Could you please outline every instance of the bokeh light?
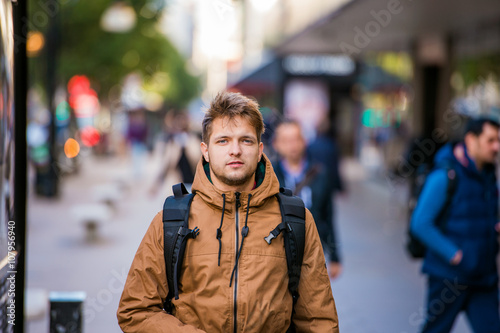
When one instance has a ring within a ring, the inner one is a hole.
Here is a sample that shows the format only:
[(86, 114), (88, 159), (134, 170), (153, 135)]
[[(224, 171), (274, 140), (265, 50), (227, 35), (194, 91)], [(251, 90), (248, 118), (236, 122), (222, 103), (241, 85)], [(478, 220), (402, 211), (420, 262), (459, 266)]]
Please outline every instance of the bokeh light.
[(70, 111), (69, 104), (65, 101), (64, 101), (60, 103), (59, 104), (56, 109), (56, 121), (57, 125), (61, 126), (65, 126), (69, 123), (70, 115)]
[(69, 81), (67, 85), (68, 92), (72, 95), (78, 95), (86, 92), (91, 89), (90, 88), (90, 82), (88, 78), (86, 76), (82, 75), (74, 75)]
[(26, 134), (27, 138), (27, 142), (30, 147), (34, 147), (42, 145), (48, 142), (49, 134), (47, 127), (41, 125), (37, 123), (33, 122), (28, 125)]
[(69, 94), (69, 104), (75, 111), (75, 117), (91, 117), (99, 112), (100, 104), (96, 91), (91, 88), (89, 79), (83, 75), (75, 75), (68, 81), (67, 87)]
[(65, 142), (64, 147), (64, 152), (67, 158), (73, 158), (75, 157), (79, 154), (80, 150), (80, 146), (78, 142), (74, 139), (72, 138), (70, 138)]
[(136, 22), (136, 14), (134, 8), (122, 1), (115, 1), (103, 14), (100, 21), (100, 25), (103, 30), (109, 32), (120, 33), (124, 33), (129, 31), (135, 26)]
[(98, 144), (100, 140), (100, 135), (99, 131), (92, 126), (87, 126), (81, 130), (80, 133), (82, 144), (88, 147), (92, 147)]
[(30, 57), (34, 57), (38, 55), (43, 48), (45, 44), (45, 40), (43, 34), (38, 31), (28, 32), (28, 37), (26, 46), (27, 56)]
[(32, 148), (30, 154), (31, 157), (34, 162), (38, 165), (44, 165), (48, 163), (50, 159), (49, 146), (48, 144), (44, 144)]

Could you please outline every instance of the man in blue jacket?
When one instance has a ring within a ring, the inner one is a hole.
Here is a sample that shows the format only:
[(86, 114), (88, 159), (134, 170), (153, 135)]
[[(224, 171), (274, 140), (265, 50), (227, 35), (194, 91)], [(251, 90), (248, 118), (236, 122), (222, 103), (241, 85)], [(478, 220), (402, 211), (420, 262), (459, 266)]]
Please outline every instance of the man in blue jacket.
[[(411, 231), (427, 248), (422, 270), (428, 277), (427, 316), (422, 332), (429, 333), (438, 333), (450, 332), (457, 315), (464, 310), (475, 333), (500, 332), (497, 256), (499, 246), (498, 235), (500, 228), (498, 221), (498, 192), (495, 171), (496, 158), (500, 149), (499, 124), (489, 119), (482, 118), (471, 120), (467, 125), (463, 142), (456, 144), (449, 144), (440, 149), (435, 157), (436, 168), (428, 177), (412, 217)], [(445, 205), (449, 179), (454, 179), (454, 189), (444, 215), (440, 214)], [(439, 216), (445, 219), (442, 224), (437, 222)]]
[(328, 267), (328, 272), (331, 279), (338, 277), (341, 272), (341, 267), (333, 223), (333, 202), (331, 174), (321, 163), (315, 162), (307, 156), (306, 147), (306, 142), (302, 134), (300, 124), (292, 120), (285, 120), (276, 127), (273, 140), (273, 147), (279, 155), (279, 159), (273, 163), (273, 167), (281, 187), (286, 187), (290, 189), (303, 200), (305, 205), (311, 212), (315, 220), (318, 231), (325, 251), (327, 252), (329, 260)]

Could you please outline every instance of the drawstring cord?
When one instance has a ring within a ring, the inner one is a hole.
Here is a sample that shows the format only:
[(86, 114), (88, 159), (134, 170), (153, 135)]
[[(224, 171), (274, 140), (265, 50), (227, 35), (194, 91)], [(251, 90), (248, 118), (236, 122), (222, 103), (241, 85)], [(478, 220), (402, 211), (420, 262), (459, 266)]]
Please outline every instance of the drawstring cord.
[(219, 228), (217, 230), (216, 238), (218, 239), (219, 243), (218, 262), (218, 266), (220, 266), (221, 250), (221, 246), (222, 246), (221, 242), (222, 232), (221, 228), (222, 228), (225, 210), (226, 197), (225, 194), (222, 194), (223, 200), (222, 210), (222, 214)]
[(236, 260), (231, 276), (230, 283), (229, 287), (231, 287), (236, 268), (237, 268), (243, 245), (245, 237), (248, 235), (249, 229), (247, 225), (248, 221), (248, 217), (249, 211), (250, 200), (252, 196), (250, 193), (248, 196), (247, 207), (246, 211), (245, 224), (241, 232), (242, 237), (240, 247), (237, 253)]

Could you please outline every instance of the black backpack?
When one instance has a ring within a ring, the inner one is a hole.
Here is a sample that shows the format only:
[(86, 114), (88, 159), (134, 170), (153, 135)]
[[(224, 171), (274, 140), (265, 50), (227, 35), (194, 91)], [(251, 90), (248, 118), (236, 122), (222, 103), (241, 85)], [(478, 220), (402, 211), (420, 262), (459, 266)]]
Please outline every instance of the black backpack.
[[(172, 314), (172, 298), (179, 299), (178, 283), (180, 277), (186, 242), (190, 238), (195, 239), (200, 232), (197, 226), (190, 230), (188, 223), (190, 206), (195, 195), (187, 191), (183, 183), (173, 185), (173, 196), (169, 196), (165, 201), (163, 209), (164, 244), (164, 253), (168, 286), (169, 291), (164, 304), (165, 311)], [(292, 295), (294, 306), (299, 296), (298, 290), (305, 243), (305, 209), (303, 201), (298, 197), (293, 195), (289, 189), (280, 188), (280, 192), (276, 196), (280, 206), (282, 221), (264, 240), (269, 244), (283, 231), (289, 279), (288, 288)], [(294, 329), (292, 324), (289, 331)]]
[[(421, 164), (416, 170), (415, 182), (412, 189), (410, 196), (408, 210), (408, 240), (406, 246), (408, 252), (412, 258), (419, 259), (424, 257), (426, 252), (426, 248), (411, 232), (411, 222), (414, 211), (417, 205), (418, 200), (426, 181), (427, 177), (434, 169), (431, 165), (425, 164)], [(437, 169), (443, 169), (446, 171), (448, 178), (445, 203), (438, 215), (435, 222), (437, 226), (441, 231), (445, 231), (446, 221), (446, 216), (454, 193), (456, 188), (457, 179), (456, 178), (456, 172), (450, 162), (446, 161), (441, 163), (437, 167)]]

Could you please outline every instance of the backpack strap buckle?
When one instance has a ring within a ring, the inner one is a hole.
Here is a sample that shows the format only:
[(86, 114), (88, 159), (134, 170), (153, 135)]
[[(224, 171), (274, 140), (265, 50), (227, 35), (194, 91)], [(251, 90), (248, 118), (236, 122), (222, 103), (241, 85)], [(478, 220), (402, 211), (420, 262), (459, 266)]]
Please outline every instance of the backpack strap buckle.
[(187, 227), (182, 226), (178, 231), (178, 235), (182, 237), (183, 238), (188, 238), (194, 239), (199, 235), (200, 231), (200, 230), (197, 226), (193, 229), (185, 228)]
[(189, 238), (195, 239), (198, 236), (200, 232), (199, 228), (197, 226), (193, 229), (189, 229), (189, 232), (187, 236)]
[(270, 245), (273, 239), (277, 237), (281, 232), (287, 228), (287, 226), (285, 222), (283, 221), (274, 229), (273, 229), (267, 237), (264, 237), (265, 241)]

